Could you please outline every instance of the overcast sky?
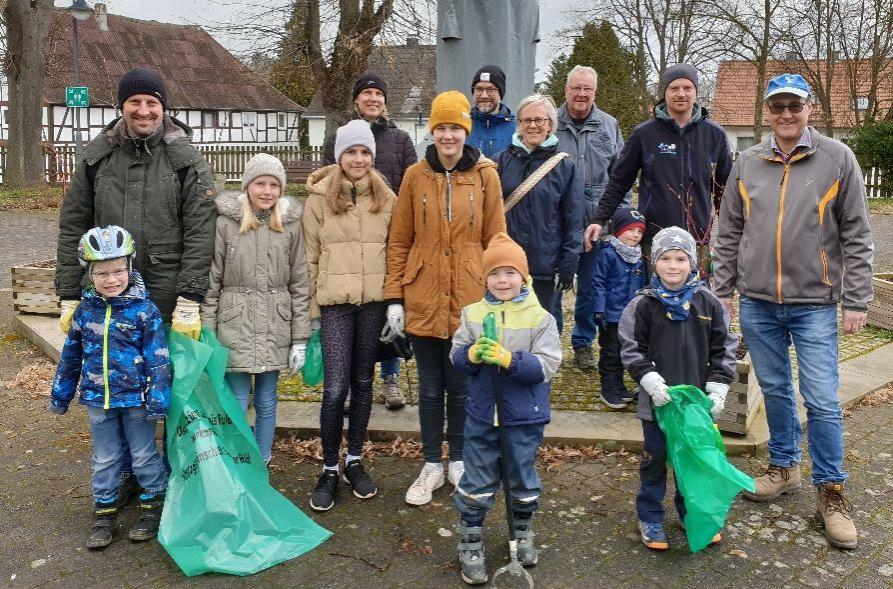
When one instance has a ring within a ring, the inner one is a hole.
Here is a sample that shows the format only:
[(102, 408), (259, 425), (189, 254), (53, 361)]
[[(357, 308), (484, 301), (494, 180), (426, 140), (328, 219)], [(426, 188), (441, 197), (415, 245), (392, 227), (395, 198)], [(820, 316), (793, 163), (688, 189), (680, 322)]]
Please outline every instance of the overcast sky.
[[(209, 26), (229, 21), (236, 21), (255, 1), (237, 2), (233, 0), (106, 0), (109, 12), (140, 19), (174, 23), (187, 23)], [(541, 40), (537, 55), (537, 82), (542, 79), (552, 59), (571, 44), (557, 34), (560, 29), (566, 27), (570, 24), (564, 16), (565, 10), (582, 0), (540, 0)], [(228, 48), (237, 52), (240, 48), (237, 40), (220, 37), (218, 41)], [(61, 7), (70, 6), (70, 1), (55, 0), (55, 5)], [(91, 0), (87, 0), (92, 5), (96, 4)]]

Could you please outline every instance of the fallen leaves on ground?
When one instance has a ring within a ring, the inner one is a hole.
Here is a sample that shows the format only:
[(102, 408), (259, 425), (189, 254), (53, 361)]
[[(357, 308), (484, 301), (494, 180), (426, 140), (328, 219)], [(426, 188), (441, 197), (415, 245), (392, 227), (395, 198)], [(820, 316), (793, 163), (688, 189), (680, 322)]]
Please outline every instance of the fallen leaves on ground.
[(887, 404), (893, 402), (893, 387), (885, 387), (867, 395), (856, 404), (843, 410), (844, 417), (849, 417), (855, 411), (865, 407), (872, 407)]
[(51, 388), (56, 368), (55, 364), (45, 359), (40, 359), (25, 366), (21, 369), (13, 380), (6, 383), (5, 390), (12, 390), (21, 387), (27, 394), (27, 398), (33, 399), (37, 399), (41, 397), (49, 397), (51, 393)]

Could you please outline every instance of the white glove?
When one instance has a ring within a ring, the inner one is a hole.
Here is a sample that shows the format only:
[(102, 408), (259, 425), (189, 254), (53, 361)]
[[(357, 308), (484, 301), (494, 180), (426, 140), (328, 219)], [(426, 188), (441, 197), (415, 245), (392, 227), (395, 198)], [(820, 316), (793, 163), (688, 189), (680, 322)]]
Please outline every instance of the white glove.
[(648, 393), (652, 400), (653, 404), (657, 407), (662, 406), (672, 401), (668, 393), (668, 388), (664, 379), (658, 372), (653, 371), (648, 373), (641, 379), (640, 384), (644, 390)]
[(723, 411), (727, 394), (729, 390), (729, 385), (716, 382), (707, 382), (705, 387), (708, 394), (708, 398), (713, 402), (711, 409), (711, 414), (714, 419), (717, 419)]
[(311, 319), (311, 333), (314, 331), (319, 330), (321, 327), (321, 322), (319, 318), (313, 318), (315, 319)]
[(61, 313), (59, 323), (60, 330), (67, 335), (69, 331), (72, 317), (76, 309), (80, 302), (80, 299), (66, 300), (60, 300)]
[(404, 332), (405, 316), (404, 309), (402, 304), (389, 304), (387, 310), (387, 322), (382, 331), (381, 337), (382, 341), (390, 342), (397, 337), (404, 337)]
[(199, 313), (200, 307), (200, 303), (191, 300), (184, 297), (178, 297), (172, 315), (172, 324), (171, 329), (194, 339), (199, 340), (201, 329), (201, 323)]
[(307, 342), (302, 341), (300, 342), (296, 342), (292, 344), (289, 357), (289, 374), (292, 376), (296, 375), (301, 369), (305, 362)]

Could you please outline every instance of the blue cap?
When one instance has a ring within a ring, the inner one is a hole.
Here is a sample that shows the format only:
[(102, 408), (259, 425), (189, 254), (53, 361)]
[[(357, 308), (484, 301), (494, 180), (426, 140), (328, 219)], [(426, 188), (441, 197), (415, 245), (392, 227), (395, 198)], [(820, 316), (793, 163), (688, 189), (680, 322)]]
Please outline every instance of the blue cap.
[(770, 80), (763, 100), (765, 100), (776, 94), (785, 93), (793, 94), (802, 98), (808, 98), (812, 92), (807, 82), (801, 75), (787, 73), (777, 76)]

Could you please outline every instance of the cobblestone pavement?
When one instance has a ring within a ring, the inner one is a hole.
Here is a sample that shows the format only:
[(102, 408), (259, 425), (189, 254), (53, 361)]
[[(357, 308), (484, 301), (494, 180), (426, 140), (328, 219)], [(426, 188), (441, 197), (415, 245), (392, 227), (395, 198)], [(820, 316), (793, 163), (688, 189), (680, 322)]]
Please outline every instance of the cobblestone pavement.
[(9, 267), (28, 262), (50, 259), (55, 257), (58, 232), (58, 214), (51, 211), (44, 212), (0, 212), (0, 267), (3, 271), (0, 280), (0, 288), (9, 288), (11, 284)]

